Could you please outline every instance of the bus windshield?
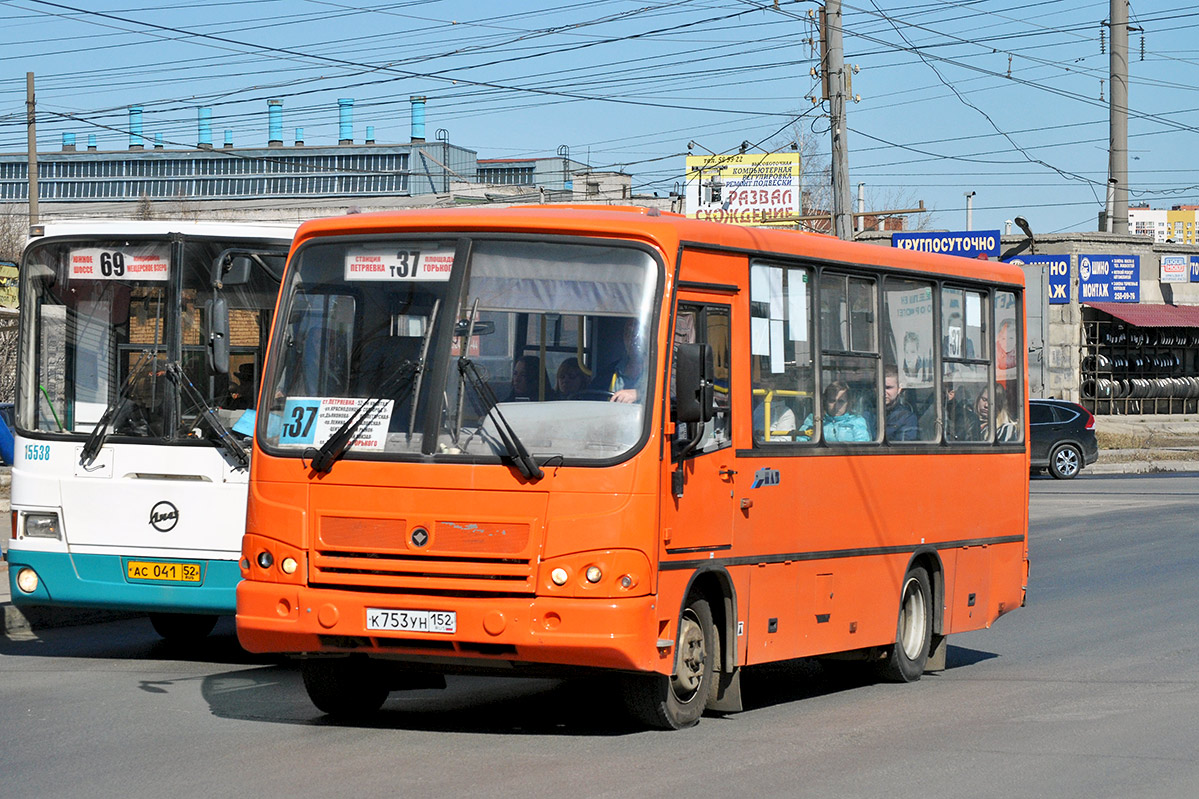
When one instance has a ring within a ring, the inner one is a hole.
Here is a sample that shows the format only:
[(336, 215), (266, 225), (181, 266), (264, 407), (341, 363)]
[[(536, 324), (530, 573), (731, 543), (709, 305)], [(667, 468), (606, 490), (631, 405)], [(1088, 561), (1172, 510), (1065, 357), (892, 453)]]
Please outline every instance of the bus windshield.
[[(209, 406), (220, 409), (220, 420), (229, 426), (252, 407), (261, 347), (269, 331), (270, 314), (285, 253), (281, 248), (261, 248), (243, 281), (223, 288), (230, 315), (230, 363), (227, 373), (212, 370), (208, 353), (213, 263), (233, 243), (220, 240), (174, 240), (162, 238), (110, 239), (52, 239), (28, 249), (22, 274), (24, 331), (21, 356), (22, 396), (19, 424), (24, 430), (48, 435), (83, 436), (103, 426), (110, 436), (165, 442), (212, 437), (212, 433), (201, 421)], [(182, 377), (171, 378), (172, 363), (197, 391), (181, 391)]]
[(451, 236), (444, 238), (335, 238), (299, 248), (283, 285), (282, 324), (260, 414), (263, 445), (279, 454), (312, 458), (314, 449), (330, 450), (338, 434), (348, 439), (345, 457), (412, 457), (489, 462), (513, 457), (512, 437), (539, 461), (607, 462), (627, 455), (645, 435), (653, 359), (648, 343), (661, 266), (648, 250), (629, 245)]

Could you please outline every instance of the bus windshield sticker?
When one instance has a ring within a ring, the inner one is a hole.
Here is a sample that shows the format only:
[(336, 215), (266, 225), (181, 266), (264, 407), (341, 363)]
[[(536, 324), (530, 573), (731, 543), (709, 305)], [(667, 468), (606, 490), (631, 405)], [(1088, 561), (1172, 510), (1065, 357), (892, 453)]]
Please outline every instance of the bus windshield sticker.
[[(370, 400), (366, 398), (311, 398), (300, 397), (287, 399), (279, 437), (279, 446), (319, 446), (329, 439), (356, 410)], [(389, 399), (379, 405), (358, 431), (351, 445), (351, 449), (383, 451), (385, 445), (388, 428), (395, 400)]]
[(392, 282), (399, 281), (448, 282), (452, 271), (454, 250), (450, 248), (422, 250), (413, 245), (401, 248), (358, 247), (347, 250), (345, 258), (345, 281), (369, 281)]
[(70, 249), (70, 278), (86, 280), (120, 280), (167, 281), (169, 275), (170, 245), (151, 245), (116, 248), (82, 247)]

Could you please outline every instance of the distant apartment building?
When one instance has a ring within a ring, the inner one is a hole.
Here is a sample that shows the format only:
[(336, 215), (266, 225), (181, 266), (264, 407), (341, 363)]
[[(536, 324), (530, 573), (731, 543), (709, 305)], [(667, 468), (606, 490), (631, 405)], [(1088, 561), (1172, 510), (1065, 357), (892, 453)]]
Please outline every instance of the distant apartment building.
[(1179, 205), (1169, 209), (1152, 209), (1147, 205), (1129, 206), (1129, 232), (1135, 235), (1151, 237), (1156, 243), (1199, 244), (1199, 205)]

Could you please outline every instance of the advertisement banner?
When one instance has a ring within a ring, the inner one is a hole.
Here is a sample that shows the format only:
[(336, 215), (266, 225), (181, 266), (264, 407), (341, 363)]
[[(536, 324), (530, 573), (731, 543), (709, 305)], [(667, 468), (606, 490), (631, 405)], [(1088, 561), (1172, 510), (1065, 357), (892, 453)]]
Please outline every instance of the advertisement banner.
[(685, 212), (689, 218), (751, 226), (783, 223), (792, 224), (791, 218), (801, 213), (800, 153), (762, 154), (745, 153), (713, 156), (690, 156), (686, 157)]
[(1129, 255), (1079, 255), (1079, 280), (1080, 284), (1079, 301), (1084, 302), (1090, 301), (1105, 302), (1126, 302), (1135, 303), (1140, 301), (1140, 269), (1139, 256)]
[(983, 255), (998, 258), (1000, 254), (1000, 231), (996, 229), (972, 231), (893, 233), (891, 245), (895, 248), (975, 258)]
[(1185, 283), (1190, 281), (1190, 267), (1188, 255), (1161, 255), (1160, 260), (1160, 283)]
[(1190, 282), (1195, 283), (1199, 282), (1199, 256), (1190, 256)]
[(1071, 301), (1070, 260), (1070, 255), (1029, 255), (1011, 258), (1006, 262), (1015, 265), (1044, 265), (1047, 269), (1047, 291), (1049, 304), (1067, 304)]

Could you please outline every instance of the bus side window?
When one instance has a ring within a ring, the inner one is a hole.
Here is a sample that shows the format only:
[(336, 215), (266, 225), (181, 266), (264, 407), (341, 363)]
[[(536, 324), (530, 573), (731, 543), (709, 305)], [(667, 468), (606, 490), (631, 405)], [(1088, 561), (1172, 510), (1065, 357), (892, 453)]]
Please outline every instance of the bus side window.
[(811, 269), (754, 262), (751, 266), (751, 386), (752, 428), (754, 447), (812, 440), (814, 412), (814, 372), (812, 356)]

